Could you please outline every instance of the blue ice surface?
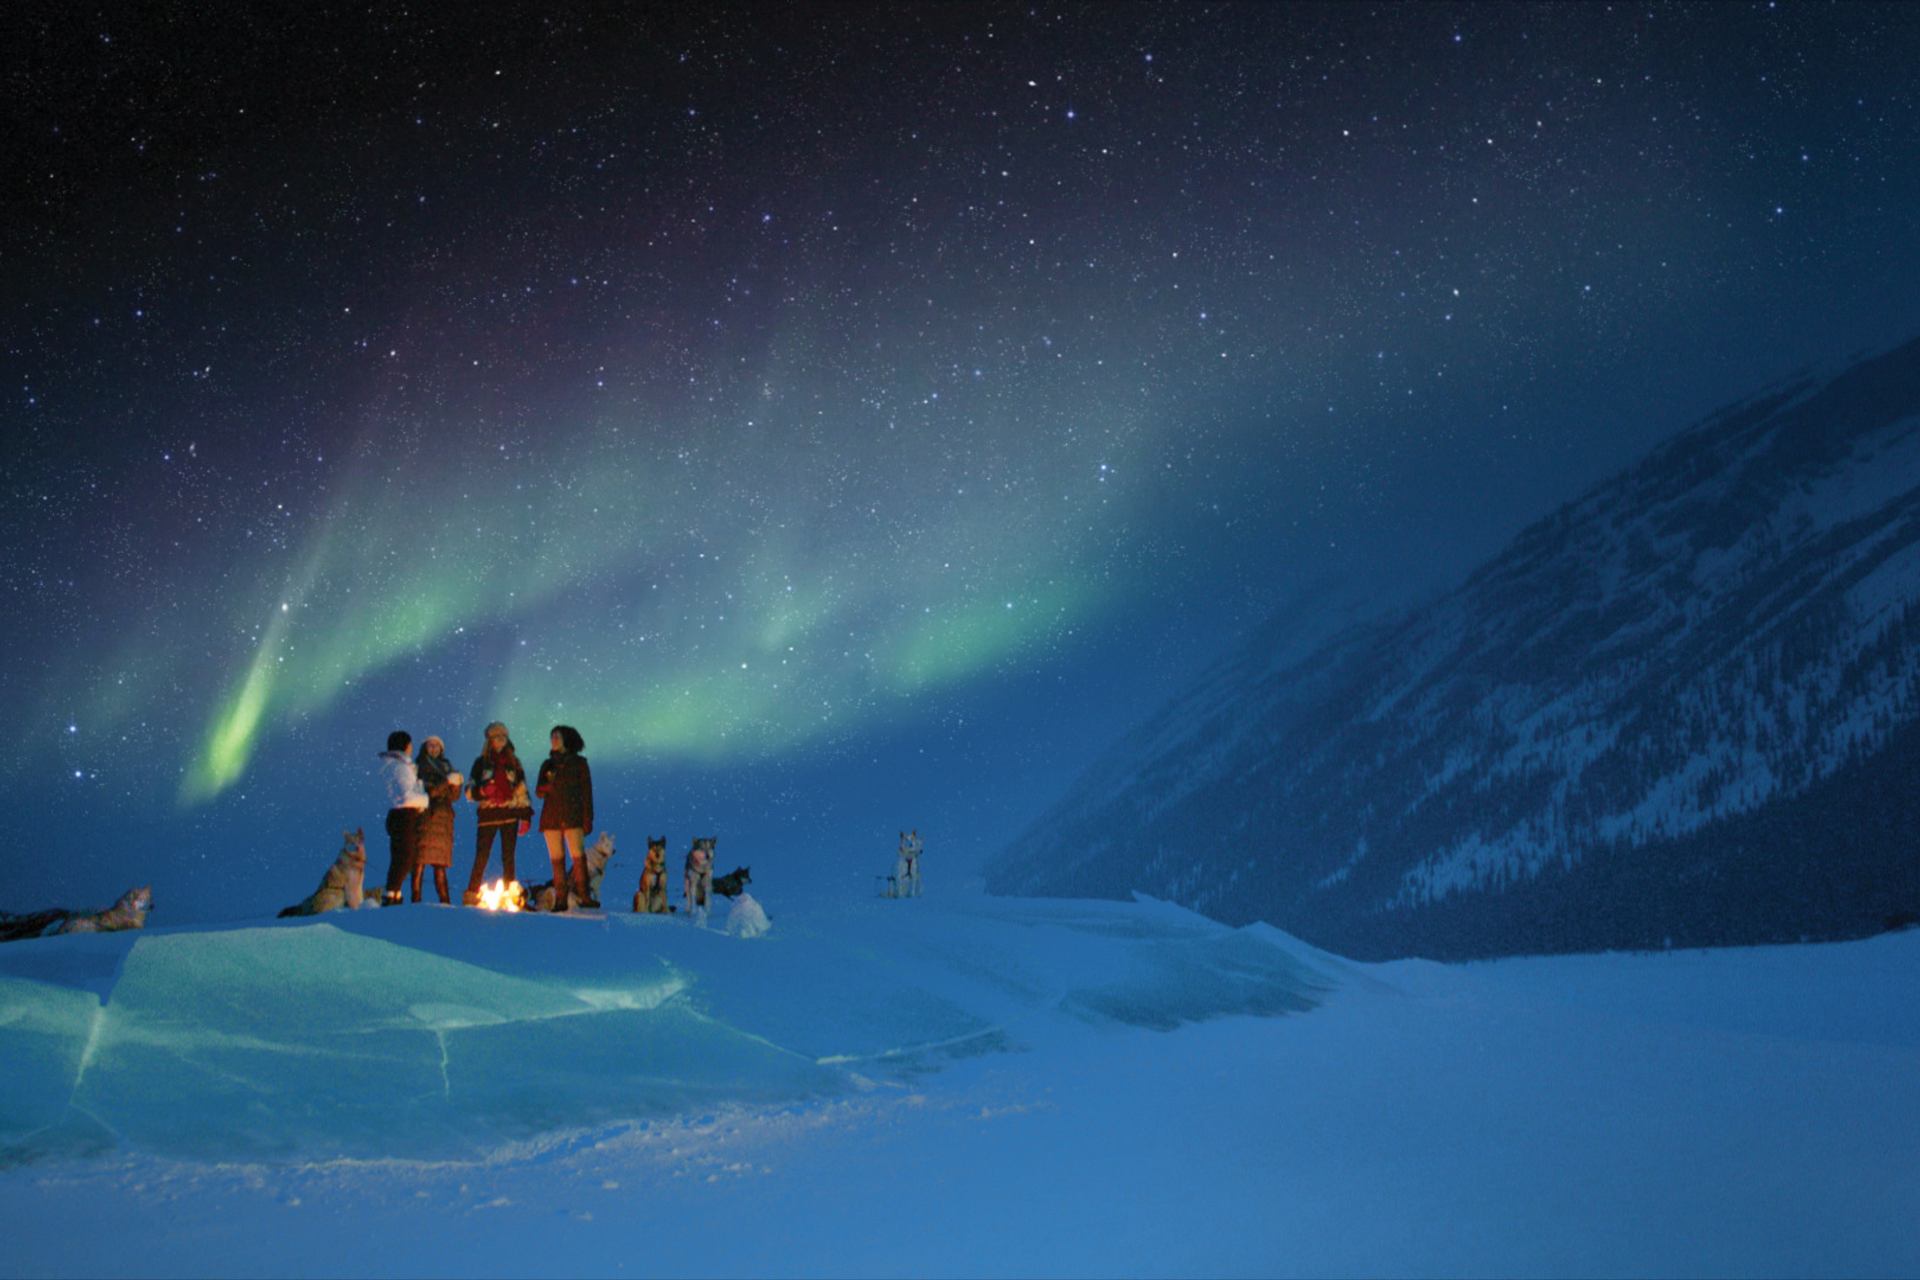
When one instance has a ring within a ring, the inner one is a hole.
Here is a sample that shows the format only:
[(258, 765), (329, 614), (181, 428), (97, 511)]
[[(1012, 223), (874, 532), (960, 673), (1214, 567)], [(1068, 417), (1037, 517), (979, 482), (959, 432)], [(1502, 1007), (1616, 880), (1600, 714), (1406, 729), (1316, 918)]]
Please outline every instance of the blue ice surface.
[(134, 932), (68, 934), (55, 939), (30, 940), (32, 945), (0, 945), (0, 975), (89, 991), (103, 1000), (112, 989), (125, 956), (142, 935)]
[(929, 901), (822, 903), (775, 913), (772, 933), (746, 940), (672, 916), (504, 915), (436, 906), (353, 912), (239, 927), (36, 940), (0, 948), (0, 1047), (12, 1078), (0, 1097), (0, 1162), (118, 1147), (193, 1159), (478, 1158), (516, 1140), (559, 1130), (669, 1116), (726, 1105), (791, 1104), (936, 1070), (956, 1058), (1016, 1049), (1032, 1036), (1170, 1027), (1211, 1017), (1306, 1012), (1341, 982), (1337, 965), (1269, 930), (1234, 930), (1160, 903), (1030, 902), (977, 898), (936, 905)]

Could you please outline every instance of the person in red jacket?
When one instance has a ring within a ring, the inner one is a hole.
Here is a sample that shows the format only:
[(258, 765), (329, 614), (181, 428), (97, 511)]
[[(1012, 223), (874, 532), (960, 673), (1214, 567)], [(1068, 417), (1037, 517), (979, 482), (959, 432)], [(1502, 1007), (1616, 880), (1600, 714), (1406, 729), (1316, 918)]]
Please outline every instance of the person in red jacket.
[(478, 808), (478, 823), (474, 864), (462, 902), (469, 906), (478, 905), (495, 837), (500, 840), (504, 881), (516, 881), (515, 857), (518, 837), (527, 834), (533, 813), (524, 772), (505, 724), (497, 721), (487, 726), (485, 748), (474, 762), (468, 776), (468, 795)]
[(593, 832), (593, 804), (591, 776), (587, 760), (580, 754), (585, 744), (579, 732), (569, 725), (556, 725), (550, 733), (551, 754), (540, 767), (535, 793), (543, 802), (539, 824), (549, 852), (553, 872), (554, 912), (568, 911), (569, 881), (567, 854), (573, 855), (572, 899), (584, 908), (599, 907), (599, 903), (589, 896), (584, 857), (584, 836)]

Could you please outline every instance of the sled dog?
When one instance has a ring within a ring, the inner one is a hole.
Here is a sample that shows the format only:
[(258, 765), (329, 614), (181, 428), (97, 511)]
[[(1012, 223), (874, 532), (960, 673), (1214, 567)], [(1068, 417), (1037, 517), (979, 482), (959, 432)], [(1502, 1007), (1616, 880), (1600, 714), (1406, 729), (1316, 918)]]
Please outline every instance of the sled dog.
[(902, 897), (916, 897), (920, 895), (919, 857), (923, 846), (916, 831), (901, 831), (897, 855), (896, 870), (891, 889), (891, 896)]
[(318, 887), (308, 898), (279, 912), (279, 918), (313, 915), (341, 908), (356, 909), (361, 905), (364, 894), (365, 852), (363, 828), (343, 832), (342, 847), (335, 861), (325, 873)]
[[(610, 832), (602, 832), (593, 845), (583, 850), (581, 861), (585, 862), (588, 900), (598, 902), (607, 865), (616, 852), (614, 835)], [(553, 884), (551, 880), (525, 888), (525, 909), (531, 911), (552, 911), (554, 899)]]
[(106, 932), (144, 928), (146, 917), (152, 907), (152, 886), (141, 886), (128, 891), (111, 907), (103, 911), (71, 914), (55, 929), (54, 933)]
[(748, 938), (757, 937), (770, 930), (770, 921), (764, 910), (753, 896), (743, 890), (732, 899), (726, 923), (726, 929), (729, 935)]
[(695, 838), (686, 859), (683, 891), (686, 907), (704, 923), (708, 911), (713, 885), (713, 858), (717, 837)]
[(742, 866), (723, 876), (717, 877), (713, 880), (713, 891), (717, 894), (731, 898), (743, 892), (746, 885), (751, 882), (750, 867)]
[(637, 913), (669, 914), (666, 881), (666, 836), (648, 838), (648, 849), (638, 888), (634, 897), (633, 911)]
[(64, 933), (105, 932), (142, 928), (152, 905), (152, 893), (150, 885), (128, 890), (112, 907), (97, 912), (77, 912), (58, 908), (17, 915), (0, 911), (0, 942), (51, 936)]

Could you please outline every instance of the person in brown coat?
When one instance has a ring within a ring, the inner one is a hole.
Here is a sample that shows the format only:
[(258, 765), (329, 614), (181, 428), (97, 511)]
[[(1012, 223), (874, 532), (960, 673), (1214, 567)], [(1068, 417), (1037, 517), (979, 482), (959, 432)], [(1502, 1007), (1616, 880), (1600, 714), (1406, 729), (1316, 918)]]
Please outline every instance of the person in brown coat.
[(569, 878), (567, 856), (570, 851), (573, 860), (572, 897), (581, 907), (599, 907), (599, 903), (589, 896), (584, 857), (584, 837), (593, 831), (593, 803), (591, 775), (587, 760), (580, 753), (585, 745), (580, 733), (569, 725), (556, 725), (550, 733), (551, 754), (539, 770), (535, 792), (543, 801), (539, 824), (548, 849), (553, 871), (554, 912), (568, 911)]
[(415, 861), (411, 876), (411, 902), (421, 902), (423, 881), (426, 869), (432, 867), (436, 892), (441, 904), (450, 904), (448, 870), (451, 865), (454, 834), (453, 804), (459, 797), (462, 780), (445, 755), (443, 740), (437, 736), (428, 736), (414, 762), (421, 786), (425, 789), (429, 803), (420, 823)]
[(515, 858), (518, 837), (527, 833), (533, 813), (524, 772), (505, 724), (497, 721), (487, 727), (485, 748), (474, 762), (469, 773), (467, 795), (478, 807), (478, 825), (473, 869), (462, 901), (468, 906), (478, 905), (495, 836), (500, 842), (505, 882), (517, 881)]

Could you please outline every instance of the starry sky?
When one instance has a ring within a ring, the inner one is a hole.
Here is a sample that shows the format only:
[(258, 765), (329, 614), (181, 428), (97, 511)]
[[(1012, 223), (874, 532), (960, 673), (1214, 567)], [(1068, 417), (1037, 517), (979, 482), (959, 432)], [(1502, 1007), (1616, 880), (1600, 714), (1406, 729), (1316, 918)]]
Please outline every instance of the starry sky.
[(622, 835), (720, 833), (720, 863), (755, 863), (756, 880), (868, 888), (904, 825), (956, 876), (1008, 841), (1118, 735), (1258, 626), (1311, 635), (1444, 589), (1519, 529), (1703, 413), (1787, 375), (1920, 333), (1920, 5), (1040, 5), (1035, 6), (484, 7), (9, 6), (0, 23), (7, 120), (0, 264), (6, 394), (0, 597), (12, 634), (0, 695), (20, 819), (1, 907), (106, 901), (135, 880), (155, 882), (160, 921), (245, 916), (304, 896), (347, 827), (381, 819), (371, 766), (389, 728), (441, 734), (463, 769), (498, 716), (533, 760), (555, 721), (581, 728), (605, 826)]

